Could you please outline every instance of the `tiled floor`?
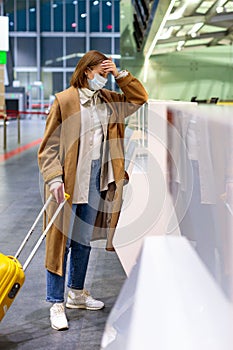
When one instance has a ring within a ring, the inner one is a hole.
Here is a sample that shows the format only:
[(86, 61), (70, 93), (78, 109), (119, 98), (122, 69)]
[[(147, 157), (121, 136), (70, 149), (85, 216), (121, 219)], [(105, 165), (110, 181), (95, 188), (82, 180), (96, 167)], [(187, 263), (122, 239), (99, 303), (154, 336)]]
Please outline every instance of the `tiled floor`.
[[(117, 297), (125, 278), (125, 274), (115, 253), (105, 251), (100, 244), (92, 249), (86, 283), (86, 287), (92, 292), (93, 296), (97, 297), (104, 301), (106, 306), (103, 310), (98, 311), (74, 310), (67, 310), (70, 327), (68, 331), (59, 332), (51, 329), (49, 321), (49, 305), (45, 300), (44, 242), (42, 245), (27, 270), (25, 283), (5, 317), (0, 324), (0, 349), (9, 350), (18, 349), (29, 350), (33, 349), (94, 350), (99, 349), (103, 331), (107, 317)], [(37, 145), (14, 156), (5, 161), (0, 161), (0, 251), (5, 254), (13, 255), (26, 234), (42, 206), (40, 191), (41, 181), (37, 165)], [(42, 137), (44, 128), (44, 121), (40, 119), (22, 120), (21, 127), (21, 145), (27, 144)], [(18, 147), (17, 140), (17, 126), (15, 122), (11, 122), (8, 126), (8, 152)], [(19, 259), (23, 263), (41, 230), (42, 224), (40, 223)], [(3, 155), (3, 129), (0, 125), (0, 155)]]

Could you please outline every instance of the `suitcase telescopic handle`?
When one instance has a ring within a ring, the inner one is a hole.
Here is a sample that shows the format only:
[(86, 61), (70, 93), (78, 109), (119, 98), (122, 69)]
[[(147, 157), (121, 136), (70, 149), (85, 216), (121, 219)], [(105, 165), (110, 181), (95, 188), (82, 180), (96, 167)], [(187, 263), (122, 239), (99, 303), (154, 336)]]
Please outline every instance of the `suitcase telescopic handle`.
[[(23, 270), (26, 270), (33, 257), (38, 249), (50, 228), (54, 222), (59, 213), (65, 204), (66, 201), (70, 198), (69, 194), (65, 193), (65, 198), (63, 202), (59, 204), (59, 205), (51, 219), (48, 224), (45, 230), (40, 237), (37, 242), (35, 246), (25, 262), (23, 266)], [(46, 210), (53, 197), (53, 195), (51, 194), (44, 205), (41, 210), (30, 229), (29, 230), (25, 238), (19, 248), (14, 257), (18, 258), (21, 252), (28, 241), (41, 217)]]

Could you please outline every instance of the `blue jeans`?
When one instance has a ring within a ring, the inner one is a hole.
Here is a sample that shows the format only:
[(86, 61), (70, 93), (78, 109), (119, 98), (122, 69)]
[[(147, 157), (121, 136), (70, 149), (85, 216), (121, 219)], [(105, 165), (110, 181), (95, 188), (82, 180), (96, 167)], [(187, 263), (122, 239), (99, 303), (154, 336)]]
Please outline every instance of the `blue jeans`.
[(72, 207), (73, 214), (70, 223), (70, 228), (65, 251), (63, 269), (63, 276), (60, 276), (47, 270), (47, 296), (46, 300), (53, 303), (60, 302), (64, 302), (65, 283), (66, 271), (68, 254), (70, 250), (70, 261), (68, 275), (68, 281), (67, 286), (74, 289), (81, 290), (83, 289), (91, 250), (90, 242), (97, 213), (100, 199), (100, 160), (93, 160), (92, 163), (89, 191), (88, 203), (82, 204), (73, 204)]

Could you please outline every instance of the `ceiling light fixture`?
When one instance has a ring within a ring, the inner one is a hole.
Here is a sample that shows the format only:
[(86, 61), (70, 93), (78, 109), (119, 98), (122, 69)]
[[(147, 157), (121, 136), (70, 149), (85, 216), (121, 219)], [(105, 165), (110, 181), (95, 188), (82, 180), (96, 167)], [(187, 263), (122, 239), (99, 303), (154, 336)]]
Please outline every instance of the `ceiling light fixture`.
[(150, 57), (161, 34), (169, 17), (176, 0), (171, 0), (171, 1), (164, 16), (159, 28), (148, 50), (145, 56), (144, 67), (144, 76), (143, 81), (146, 82), (147, 80), (148, 71), (149, 65), (149, 61)]
[(172, 13), (170, 14), (168, 20), (174, 20), (182, 18), (184, 12), (187, 6), (188, 5), (184, 4), (182, 6)]
[(222, 6), (218, 6), (216, 9), (216, 11), (218, 14), (224, 12), (224, 7)]
[(188, 7), (188, 6), (192, 5), (198, 5), (200, 1), (201, 0), (183, 0), (183, 1), (179, 3), (179, 7), (177, 7), (177, 8), (174, 12), (170, 14), (168, 20), (174, 20), (182, 18), (185, 12)]
[(160, 35), (159, 40), (163, 40), (168, 39), (171, 37), (174, 27), (172, 26), (168, 28), (165, 28), (165, 31)]
[(203, 22), (199, 22), (199, 23), (194, 24), (190, 31), (188, 31), (188, 35), (191, 35), (193, 38), (197, 36), (197, 33), (203, 25), (204, 24)]
[(176, 50), (178, 51), (182, 51), (181, 50), (185, 43), (185, 41), (179, 41), (177, 45), (177, 46)]

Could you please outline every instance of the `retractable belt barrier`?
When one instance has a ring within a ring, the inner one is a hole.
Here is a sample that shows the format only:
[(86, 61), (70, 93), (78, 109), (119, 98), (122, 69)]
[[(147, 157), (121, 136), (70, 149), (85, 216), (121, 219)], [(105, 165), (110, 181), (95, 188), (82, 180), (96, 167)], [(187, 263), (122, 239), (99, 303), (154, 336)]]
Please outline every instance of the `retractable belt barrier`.
[(3, 149), (6, 150), (7, 148), (7, 121), (13, 120), (17, 120), (17, 134), (18, 144), (22, 143), (21, 142), (20, 122), (20, 119), (21, 115), (42, 115), (47, 116), (48, 114), (47, 112), (35, 111), (24, 111), (6, 110), (7, 111), (0, 110), (0, 120), (3, 120)]

